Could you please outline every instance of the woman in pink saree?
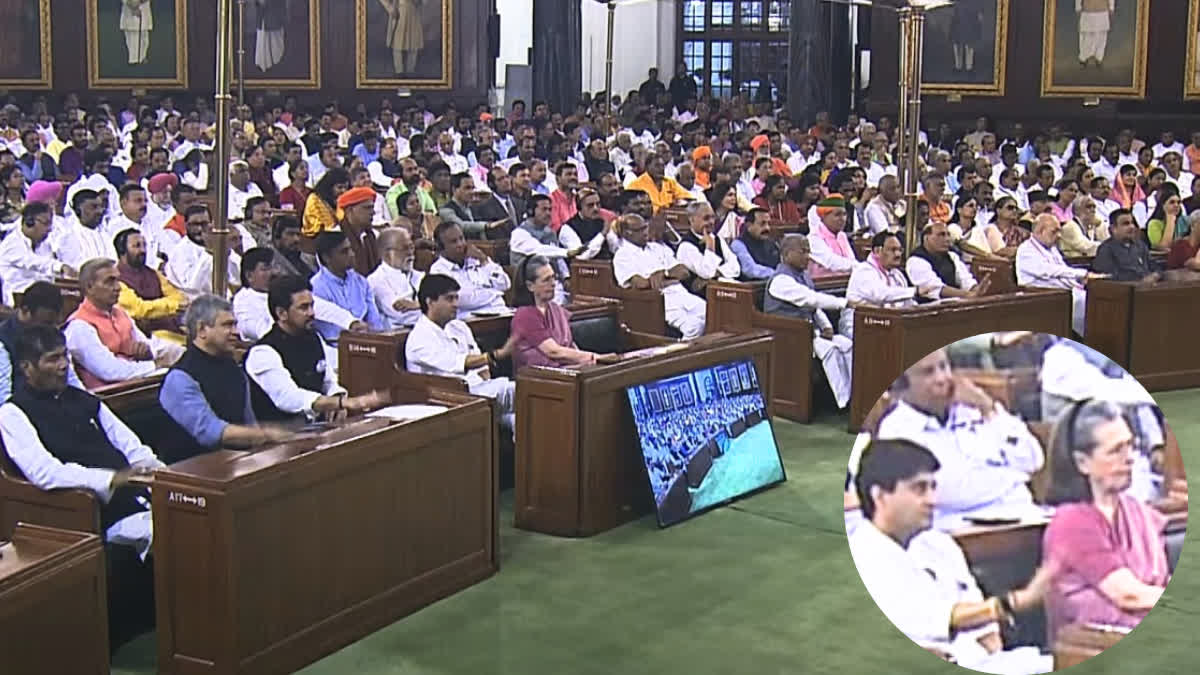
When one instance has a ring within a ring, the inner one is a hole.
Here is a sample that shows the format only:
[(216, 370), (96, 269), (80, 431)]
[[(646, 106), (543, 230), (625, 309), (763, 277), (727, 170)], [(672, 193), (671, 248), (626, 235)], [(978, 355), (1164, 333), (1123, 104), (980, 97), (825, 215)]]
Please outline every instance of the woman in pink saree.
[(1062, 566), (1046, 598), (1048, 639), (1052, 645), (1060, 628), (1070, 624), (1099, 624), (1133, 629), (1159, 600), (1170, 577), (1163, 532), (1167, 519), (1154, 508), (1125, 493), (1131, 484), (1136, 440), (1120, 408), (1113, 403), (1089, 399), (1074, 404), (1057, 421), (1050, 443), (1052, 482), (1046, 502), (1058, 507), (1043, 539), (1043, 558), (1056, 561)]

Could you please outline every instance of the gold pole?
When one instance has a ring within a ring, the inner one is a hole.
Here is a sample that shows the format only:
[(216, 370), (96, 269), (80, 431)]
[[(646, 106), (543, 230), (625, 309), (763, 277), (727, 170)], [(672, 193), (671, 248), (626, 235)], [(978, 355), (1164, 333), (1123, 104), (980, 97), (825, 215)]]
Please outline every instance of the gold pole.
[(614, 41), (615, 9), (616, 5), (614, 0), (610, 0), (607, 4), (608, 12), (607, 41), (605, 91), (606, 89), (605, 110), (606, 116), (611, 116), (612, 95), (613, 97), (612, 85)]
[(232, 13), (231, 0), (217, 0), (217, 50), (215, 101), (216, 114), (215, 163), (213, 173), (215, 184), (216, 209), (214, 226), (210, 233), (209, 240), (213, 257), (212, 285), (213, 293), (219, 297), (225, 297), (227, 290), (227, 271), (229, 251), (226, 243), (230, 232), (228, 225), (228, 195), (229, 185), (228, 172), (231, 150), (230, 126), (231, 120), (230, 107), (232, 97), (230, 93), (231, 51)]
[(246, 0), (238, 0), (238, 23), (237, 38), (239, 47), (238, 52), (237, 70), (238, 78), (238, 103), (239, 107), (245, 104), (245, 93), (244, 89), (245, 75), (245, 33), (244, 29), (245, 9)]
[(917, 221), (917, 205), (920, 193), (919, 172), (919, 143), (921, 112), (921, 97), (920, 82), (922, 71), (923, 36), (925, 19), (925, 7), (910, 6), (900, 11), (902, 50), (901, 92), (901, 154), (902, 162), (899, 167), (906, 200), (905, 227), (906, 252), (911, 252), (920, 245), (920, 225)]

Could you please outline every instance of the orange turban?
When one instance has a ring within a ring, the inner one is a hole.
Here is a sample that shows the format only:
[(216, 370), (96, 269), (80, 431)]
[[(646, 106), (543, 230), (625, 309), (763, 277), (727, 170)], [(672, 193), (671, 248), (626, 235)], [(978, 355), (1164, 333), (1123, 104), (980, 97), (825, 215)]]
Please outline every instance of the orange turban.
[(359, 203), (366, 201), (374, 202), (377, 193), (371, 188), (367, 187), (357, 187), (346, 191), (338, 198), (337, 203), (338, 209), (344, 209)]
[(703, 158), (712, 156), (714, 151), (708, 146), (699, 146), (692, 151), (692, 161), (698, 161)]
[(761, 134), (754, 137), (750, 142), (750, 147), (756, 152), (764, 145), (769, 143), (769, 138), (765, 135)]
[(823, 219), (824, 216), (840, 208), (845, 210), (846, 204), (845, 198), (840, 193), (831, 193), (816, 204), (816, 209), (818, 216)]

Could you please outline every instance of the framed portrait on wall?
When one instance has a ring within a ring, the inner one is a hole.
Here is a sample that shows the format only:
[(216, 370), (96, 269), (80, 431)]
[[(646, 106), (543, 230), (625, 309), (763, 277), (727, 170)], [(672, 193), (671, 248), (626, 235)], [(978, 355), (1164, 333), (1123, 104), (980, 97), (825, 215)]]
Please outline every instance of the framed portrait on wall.
[(361, 88), (389, 88), (408, 87), (428, 89), (448, 89), (452, 87), (453, 23), (452, 19), (453, 3), (449, 0), (354, 0), (356, 7), (356, 85)]
[(88, 35), (88, 84), (94, 88), (126, 88), (131, 87), (188, 88), (187, 55), (186, 0), (86, 0), (86, 19)]
[[(245, 72), (245, 87), (253, 88), (319, 89), (321, 84), (319, 37), (321, 33), (319, 0), (245, 0), (245, 13), (241, 38), (245, 53), (241, 69), (234, 73), (234, 83)], [(233, 46), (235, 57), (238, 49)]]
[(1200, 0), (1189, 0), (1187, 51), (1185, 66), (1184, 98), (1191, 99), (1200, 98)]
[(0, 87), (9, 87), (31, 89), (48, 89), (52, 87), (52, 48), (50, 22), (50, 0), (0, 0), (0, 44), (4, 45), (3, 56), (0, 60)]
[(1144, 98), (1146, 87), (1146, 54), (1148, 47), (1148, 28), (1149, 0), (1044, 0), (1044, 43), (1041, 95), (1050, 97), (1102, 96), (1112, 98)]
[(1005, 83), (1009, 0), (959, 0), (952, 5), (929, 11), (926, 16), (926, 27), (922, 59), (922, 92), (934, 94), (962, 94), (986, 96), (1002, 96), (1005, 91)]

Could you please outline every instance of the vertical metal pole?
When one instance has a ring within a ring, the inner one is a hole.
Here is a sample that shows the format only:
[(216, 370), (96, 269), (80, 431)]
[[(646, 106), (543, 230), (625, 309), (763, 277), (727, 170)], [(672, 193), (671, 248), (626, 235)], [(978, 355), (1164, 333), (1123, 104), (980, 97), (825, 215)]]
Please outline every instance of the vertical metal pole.
[(908, 125), (908, 105), (910, 81), (909, 76), (911, 55), (909, 50), (910, 8), (903, 8), (898, 11), (899, 19), (899, 106), (897, 128), (897, 151), (896, 164), (899, 176), (900, 187), (907, 196), (909, 189), (909, 183), (907, 154), (908, 146), (906, 140)]
[(906, 205), (906, 251), (912, 251), (920, 245), (920, 229), (923, 224), (917, 222), (917, 204), (920, 190), (919, 175), (919, 141), (921, 121), (921, 82), (925, 9), (921, 7), (913, 7), (909, 15), (910, 26), (908, 31), (909, 47), (909, 71), (907, 77), (909, 81), (907, 106), (906, 155), (907, 166)]
[(606, 93), (605, 108), (605, 112), (606, 116), (611, 117), (612, 95), (613, 54), (614, 50), (615, 0), (611, 0), (607, 3), (608, 15), (607, 38), (606, 65), (605, 88)]
[(238, 86), (238, 103), (239, 107), (245, 104), (245, 92), (244, 88), (245, 78), (245, 30), (244, 32), (245, 6), (246, 0), (238, 0), (238, 28), (237, 32), (238, 48), (237, 72)]
[(215, 101), (216, 114), (215, 165), (213, 169), (216, 203), (215, 222), (211, 234), (213, 261), (212, 292), (219, 297), (225, 297), (227, 290), (228, 249), (226, 244), (230, 231), (228, 225), (228, 194), (229, 186), (228, 169), (231, 152), (230, 126), (231, 120), (230, 69), (232, 20), (232, 0), (216, 0), (217, 20), (217, 50)]

